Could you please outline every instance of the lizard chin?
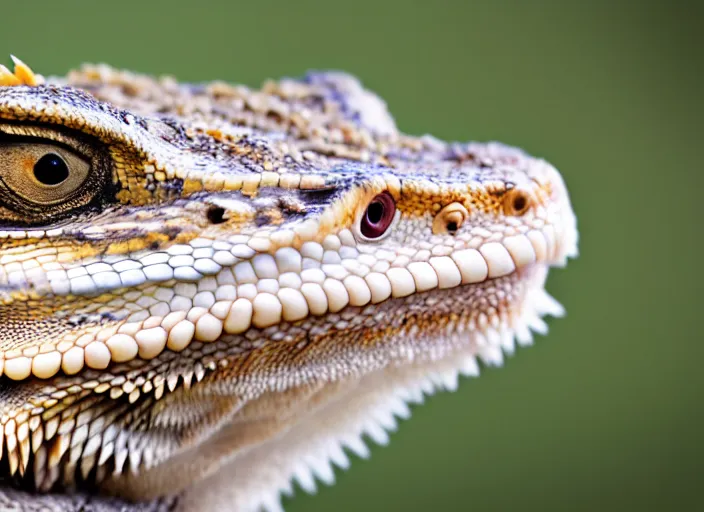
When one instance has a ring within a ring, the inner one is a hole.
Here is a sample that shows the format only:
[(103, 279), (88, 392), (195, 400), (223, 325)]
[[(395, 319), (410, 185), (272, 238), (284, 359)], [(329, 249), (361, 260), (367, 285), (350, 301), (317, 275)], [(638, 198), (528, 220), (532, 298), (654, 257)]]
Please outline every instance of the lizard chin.
[[(172, 393), (169, 404), (180, 413), (207, 414), (206, 402), (215, 400), (217, 410), (229, 409), (232, 413), (192, 441), (191, 447), (136, 475), (128, 472), (102, 483), (103, 491), (134, 500), (142, 500), (184, 489), (181, 503), (187, 511), (231, 506), (236, 510), (280, 509), (280, 495), (292, 493), (294, 480), (306, 491), (315, 492), (317, 479), (328, 484), (334, 481), (334, 465), (344, 469), (350, 464), (345, 449), (365, 458), (369, 453), (364, 437), (385, 445), (398, 420), (410, 416), (409, 406), (440, 390), (456, 390), (460, 376), (479, 376), (479, 361), (488, 366), (502, 366), (504, 354), (513, 354), (516, 345), (529, 345), (533, 341), (531, 332), (546, 334), (545, 315), (562, 316), (563, 308), (543, 290), (549, 265), (535, 263), (518, 269), (510, 275), (471, 285), (422, 293), (384, 303), (387, 327), (369, 337), (370, 342), (363, 345), (355, 328), (337, 331), (337, 336), (324, 339), (315, 350), (302, 353), (287, 366), (250, 374), (246, 386), (265, 389), (259, 396), (245, 400), (234, 385), (228, 390), (210, 385), (208, 377), (197, 386), (200, 403), (187, 402), (187, 394)], [(340, 317), (363, 315), (363, 308), (348, 308)], [(287, 384), (276, 389), (270, 384), (281, 380), (277, 373), (288, 376)], [(494, 307), (482, 297), (501, 297)], [(320, 373), (320, 368), (334, 368), (335, 372)], [(153, 421), (159, 423), (158, 411)], [(334, 360), (324, 358), (331, 353)]]
[[(503, 353), (512, 354), (516, 343), (523, 346), (533, 344), (532, 333), (545, 334), (548, 327), (541, 318), (546, 315), (561, 316), (564, 309), (543, 289), (548, 269), (546, 265), (535, 263), (499, 280), (521, 283), (521, 300), (514, 305), (511, 331), (499, 330), (487, 325), (482, 337), (472, 335), (457, 322), (454, 331), (447, 322), (445, 335), (420, 334), (414, 339), (399, 337), (396, 353), (399, 358), (388, 366), (358, 377), (345, 378), (332, 392), (328, 389), (315, 395), (305, 415), (282, 430), (280, 434), (233, 458), (229, 465), (235, 472), (223, 471), (211, 477), (186, 495), (185, 501), (194, 511), (203, 500), (222, 505), (233, 501), (244, 509), (255, 509), (261, 506), (269, 510), (280, 510), (281, 495), (292, 496), (295, 482), (308, 493), (316, 493), (316, 480), (330, 486), (335, 480), (335, 468), (346, 469), (350, 464), (347, 451), (366, 459), (370, 453), (367, 443), (369, 439), (379, 445), (386, 445), (399, 420), (406, 419), (412, 414), (409, 406), (423, 403), (426, 397), (440, 391), (453, 391), (457, 389), (460, 377), (477, 377), (480, 371), (477, 358), (487, 365), (498, 366), (503, 363)], [(444, 294), (454, 305), (468, 291), (461, 287)], [(271, 484), (266, 491), (252, 492), (263, 480)], [(262, 463), (272, 456), (279, 462), (275, 469)], [(234, 482), (227, 474), (237, 474), (236, 489), (228, 489)], [(226, 489), (220, 496), (211, 494), (213, 489)]]

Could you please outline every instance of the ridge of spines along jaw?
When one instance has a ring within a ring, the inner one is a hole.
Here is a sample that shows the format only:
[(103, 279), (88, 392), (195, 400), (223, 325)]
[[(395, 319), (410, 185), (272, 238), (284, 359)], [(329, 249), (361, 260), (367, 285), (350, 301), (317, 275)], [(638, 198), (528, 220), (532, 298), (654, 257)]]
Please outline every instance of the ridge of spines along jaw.
[[(391, 393), (350, 421), (343, 421), (342, 433), (330, 427), (336, 433), (311, 440), (311, 445), (306, 445), (300, 456), (287, 459), (294, 461), (289, 467), (281, 469), (277, 486), (269, 491), (252, 497), (250, 508), (272, 512), (282, 512), (281, 496), (293, 496), (295, 482), (306, 492), (312, 494), (317, 492), (318, 482), (328, 485), (335, 483), (335, 468), (346, 469), (351, 465), (348, 453), (366, 459), (370, 456), (369, 441), (379, 445), (386, 445), (389, 441), (389, 435), (397, 429), (399, 420), (405, 420), (411, 416), (411, 405), (423, 403), (426, 396), (431, 396), (437, 391), (453, 391), (457, 389), (459, 377), (479, 377), (480, 367), (475, 356), (469, 352), (438, 363), (433, 371), (428, 374), (407, 379), (402, 385), (396, 385)], [(526, 308), (515, 318), (509, 331), (511, 343), (506, 345), (506, 338), (502, 339), (501, 345), (488, 345), (496, 351), (479, 353), (478, 356), (486, 366), (502, 365), (502, 352), (513, 353), (513, 336), (520, 345), (532, 344), (531, 329), (543, 335), (548, 329), (540, 317), (545, 314), (560, 316), (565, 312), (558, 302), (542, 289), (529, 290), (531, 297), (527, 297)], [(496, 339), (490, 335), (487, 339)]]
[[(109, 411), (88, 408), (79, 413), (68, 395), (55, 401), (68, 403), (63, 408), (47, 402), (52, 407), (44, 422), (39, 421), (39, 416), (23, 412), (6, 421), (2, 430), (3, 440), (0, 444), (4, 449), (12, 475), (22, 476), (28, 467), (30, 451), (35, 454), (34, 466), (35, 480), (38, 487), (47, 490), (60, 478), (61, 463), (66, 456), (75, 466), (68, 465), (62, 471), (79, 469), (84, 479), (95, 469), (94, 462), (103, 468), (112, 460), (112, 475), (119, 475), (126, 471), (137, 472), (149, 457), (149, 447), (139, 443), (139, 439), (129, 439), (110, 428), (103, 430), (102, 425), (111, 423), (125, 411), (127, 404)], [(342, 448), (346, 448), (361, 457), (370, 455), (363, 436), (381, 445), (388, 443), (388, 434), (396, 429), (396, 418), (406, 419), (410, 414), (407, 404), (422, 403), (424, 395), (431, 395), (437, 390), (456, 390), (459, 376), (479, 376), (479, 368), (475, 356), (469, 352), (458, 356), (454, 362), (442, 365), (409, 387), (401, 387), (353, 432), (320, 447), (321, 452), (309, 457), (297, 464), (291, 476), (308, 492), (316, 492), (316, 480), (330, 485), (334, 480), (333, 465), (345, 469), (350, 463)], [(509, 333), (510, 345), (506, 345), (506, 339), (486, 334), (486, 344), (476, 354), (487, 366), (502, 365), (502, 352), (512, 353), (514, 337), (521, 346), (532, 343), (531, 330), (545, 335), (547, 327), (540, 317), (545, 314), (563, 315), (562, 307), (542, 289), (528, 290), (523, 310), (514, 316)], [(289, 481), (277, 490), (283, 494), (292, 494), (292, 488)], [(267, 501), (271, 507), (280, 500), (277, 496), (270, 496)], [(107, 476), (104, 468), (97, 479)], [(55, 396), (62, 396), (60, 390)]]
[(6, 66), (0, 64), (0, 86), (19, 86), (23, 85), (28, 86), (34, 86), (44, 84), (44, 76), (34, 73), (31, 68), (18, 58), (13, 55), (10, 55), (14, 65), (14, 71), (10, 71)]
[[(135, 359), (153, 359), (167, 350), (180, 352), (195, 341), (205, 344), (214, 342), (224, 335), (240, 335), (253, 327), (263, 330), (283, 323), (294, 325), (313, 316), (339, 312), (348, 306), (361, 307), (436, 289), (450, 289), (507, 275), (534, 262), (550, 263), (560, 250), (553, 227), (548, 225), (505, 236), (490, 233), (487, 240), (469, 232), (466, 247), (457, 251), (448, 246), (411, 249), (401, 248), (395, 253), (385, 249), (375, 251), (364, 245), (357, 245), (353, 234), (347, 228), (336, 235), (328, 235), (321, 242), (307, 241), (296, 248), (284, 245), (294, 233), (273, 233), (269, 237), (234, 235), (227, 240), (196, 239), (145, 255), (138, 254), (92, 263), (82, 263), (67, 270), (50, 270), (47, 286), (56, 295), (109, 295), (93, 306), (98, 314), (103, 310), (124, 318), (105, 326), (78, 327), (55, 343), (7, 351), (0, 360), (0, 373), (14, 380), (23, 380), (31, 376), (47, 379), (61, 371), (71, 376), (86, 368), (101, 370), (113, 363), (125, 363)], [(133, 287), (129, 293), (109, 299), (112, 288)], [(490, 325), (480, 314), (476, 320), (482, 329)], [(273, 340), (287, 339), (284, 331), (273, 334)]]

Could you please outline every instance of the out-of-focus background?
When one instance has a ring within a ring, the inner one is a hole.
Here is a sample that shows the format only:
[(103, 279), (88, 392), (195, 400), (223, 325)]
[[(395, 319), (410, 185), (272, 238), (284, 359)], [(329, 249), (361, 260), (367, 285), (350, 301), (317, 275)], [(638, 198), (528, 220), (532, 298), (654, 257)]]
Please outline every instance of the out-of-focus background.
[(42, 74), (61, 74), (87, 60), (154, 74), (168, 73), (188, 82), (221, 79), (255, 86), (270, 77), (302, 75), (309, 68), (336, 68), (352, 72), (386, 99), (402, 131), (457, 140), (501, 140), (551, 160), (564, 174), (581, 224), (581, 256), (566, 269), (552, 272), (548, 289), (568, 308), (567, 318), (550, 322), (551, 334), (508, 359), (504, 368), (483, 370), (482, 378), (462, 381), (459, 392), (434, 396), (393, 434), (389, 447), (374, 449), (370, 460), (354, 459), (350, 471), (337, 473), (337, 484), (311, 497), (300, 491), (284, 502), (288, 511), (397, 510), (690, 510), (704, 508), (701, 490), (704, 465), (704, 364), (701, 199), (704, 195), (702, 79), (703, 71), (702, 2), (513, 1), (481, 2), (399, 0), (211, 2), (204, 0), (139, 1), (124, 0), (113, 2), (4, 2), (1, 8), (0, 54), (15, 53)]

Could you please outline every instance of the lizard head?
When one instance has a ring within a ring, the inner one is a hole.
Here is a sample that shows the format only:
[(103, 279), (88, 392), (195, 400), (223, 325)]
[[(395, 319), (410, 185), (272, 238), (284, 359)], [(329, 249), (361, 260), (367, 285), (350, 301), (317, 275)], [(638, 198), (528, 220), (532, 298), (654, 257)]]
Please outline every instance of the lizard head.
[[(545, 332), (542, 314), (561, 314), (561, 307), (543, 290), (548, 269), (577, 254), (576, 222), (562, 178), (550, 164), (500, 144), (454, 144), (399, 134), (382, 102), (345, 74), (312, 74), (303, 79), (268, 83), (259, 91), (217, 83), (194, 87), (94, 66), (42, 84), (20, 61), (14, 73), (0, 69), (0, 100), (0, 342), (4, 472), (23, 488), (47, 491), (74, 487), (139, 499), (184, 492), (199, 498), (217, 493), (199, 490), (199, 484), (248, 468), (247, 476), (238, 476), (238, 498), (257, 505), (286, 489), (294, 473), (302, 483), (312, 467), (328, 467), (343, 443), (359, 450), (359, 436), (366, 431), (383, 439), (382, 421), (434, 382), (454, 387), (458, 373), (475, 374), (477, 356), (488, 364), (501, 364), (502, 352), (531, 341), (530, 329)], [(265, 492), (248, 492), (266, 480)], [(223, 494), (233, 500), (230, 480)], [(276, 472), (266, 461), (278, 459)]]

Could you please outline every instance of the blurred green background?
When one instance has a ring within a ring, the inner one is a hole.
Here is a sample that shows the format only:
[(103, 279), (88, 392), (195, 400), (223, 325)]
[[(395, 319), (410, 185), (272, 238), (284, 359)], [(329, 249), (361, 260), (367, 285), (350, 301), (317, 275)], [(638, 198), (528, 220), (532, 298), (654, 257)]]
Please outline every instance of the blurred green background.
[(287, 511), (370, 510), (703, 510), (704, 441), (702, 347), (702, 241), (700, 199), (704, 191), (702, 99), (703, 55), (702, 2), (482, 2), (357, 0), (348, 2), (273, 1), (223, 2), (176, 0), (161, 3), (123, 0), (118, 2), (2, 2), (0, 52), (17, 54), (42, 74), (61, 74), (87, 60), (156, 74), (169, 73), (189, 82), (222, 79), (256, 85), (269, 77), (300, 75), (310, 68), (337, 68), (352, 72), (386, 99), (402, 131), (459, 140), (502, 140), (549, 159), (564, 173), (580, 221), (581, 256), (566, 269), (552, 272), (548, 288), (568, 309), (568, 318), (551, 322), (551, 333), (530, 349), (521, 350), (500, 369), (485, 370), (481, 378), (462, 382), (459, 392), (434, 396), (394, 433), (389, 447), (374, 449), (371, 460), (356, 460), (334, 487), (323, 487), (315, 498), (300, 492), (286, 503)]

